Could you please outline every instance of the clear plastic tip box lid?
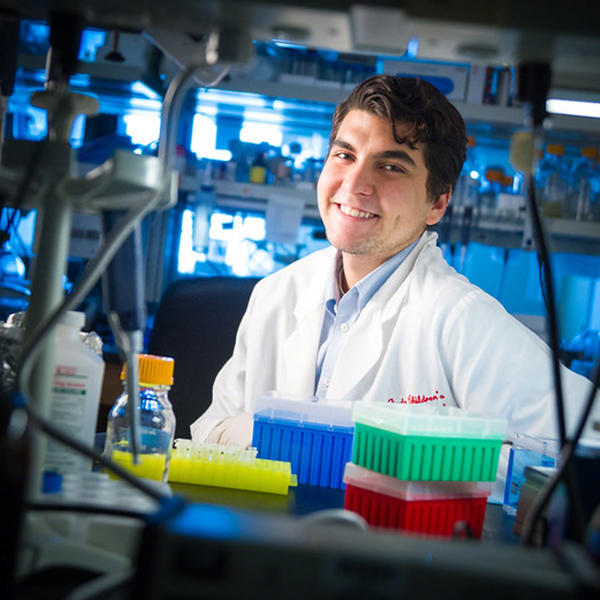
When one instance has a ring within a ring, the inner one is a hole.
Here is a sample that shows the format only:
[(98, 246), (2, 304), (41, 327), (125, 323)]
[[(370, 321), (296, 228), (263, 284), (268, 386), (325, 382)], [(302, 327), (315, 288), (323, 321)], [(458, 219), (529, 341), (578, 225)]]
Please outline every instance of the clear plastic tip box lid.
[(344, 478), (344, 483), (369, 490), (373, 492), (408, 501), (442, 500), (487, 497), (492, 493), (492, 482), (468, 481), (412, 481), (402, 480), (369, 470), (350, 462), (345, 465)]
[(255, 401), (254, 414), (263, 420), (268, 419), (293, 423), (294, 425), (301, 426), (305, 423), (311, 423), (323, 426), (354, 428), (352, 417), (352, 403), (342, 405), (323, 402), (311, 402), (288, 396), (279, 395), (272, 392), (266, 392)]
[(352, 417), (354, 422), (391, 432), (399, 435), (472, 438), (481, 439), (499, 439), (505, 437), (508, 426), (507, 419), (489, 418), (474, 415), (462, 409), (453, 407), (440, 407), (392, 405), (384, 405), (361, 403), (356, 403), (353, 408)]

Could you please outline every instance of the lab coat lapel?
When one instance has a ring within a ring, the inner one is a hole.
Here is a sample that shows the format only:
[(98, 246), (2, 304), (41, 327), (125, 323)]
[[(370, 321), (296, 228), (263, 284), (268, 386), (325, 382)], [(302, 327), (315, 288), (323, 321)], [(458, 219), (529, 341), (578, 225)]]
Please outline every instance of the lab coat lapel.
[[(328, 397), (335, 400), (339, 399), (360, 400), (356, 395), (368, 392), (360, 383), (377, 362), (381, 361), (386, 351), (387, 335), (384, 339), (384, 332), (393, 326), (405, 296), (408, 283), (407, 279), (423, 248), (428, 245), (434, 244), (438, 234), (426, 232), (409, 255), (368, 302), (353, 327), (349, 341), (341, 351), (328, 393)], [(372, 381), (374, 377), (369, 377), (367, 381)]]
[(279, 391), (298, 394), (307, 398), (312, 398), (314, 391), (317, 352), (320, 339), (325, 307), (325, 298), (328, 279), (333, 268), (335, 257), (335, 250), (329, 254), (330, 260), (325, 262), (321, 270), (315, 271), (314, 276), (294, 308), (293, 315), (296, 322), (292, 332), (283, 344), (283, 368), (279, 382)]

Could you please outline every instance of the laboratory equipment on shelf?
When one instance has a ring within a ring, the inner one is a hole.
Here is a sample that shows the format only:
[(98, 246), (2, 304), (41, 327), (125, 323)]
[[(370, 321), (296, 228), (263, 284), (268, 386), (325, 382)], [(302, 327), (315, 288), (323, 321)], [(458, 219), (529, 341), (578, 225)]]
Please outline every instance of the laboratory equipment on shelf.
[(598, 149), (594, 147), (586, 146), (581, 148), (581, 158), (573, 165), (573, 176), (572, 180), (573, 186), (572, 194), (571, 211), (573, 217), (577, 220), (600, 220), (600, 169), (598, 161), (599, 157)]
[(567, 166), (563, 144), (547, 144), (546, 153), (539, 163), (536, 175), (536, 184), (539, 196), (538, 201), (540, 205), (542, 214), (547, 217), (556, 218), (567, 218), (570, 214), (570, 174)]
[(476, 151), (476, 139), (472, 136), (468, 136), (468, 140), (465, 161), (458, 179), (452, 200), (456, 211), (456, 216), (460, 215), (466, 207), (471, 207), (471, 210), (478, 206), (478, 199), (482, 173), (482, 166), (479, 161)]
[[(117, 399), (108, 416), (106, 438), (104, 452), (105, 457), (130, 470), (139, 476), (163, 482), (167, 482), (175, 428), (175, 416), (168, 396), (168, 392), (173, 382), (174, 359), (150, 355), (138, 355), (139, 381), (139, 442), (136, 461), (132, 447), (128, 415), (130, 399), (126, 383), (123, 392)], [(126, 365), (121, 373), (121, 380), (126, 380)]]

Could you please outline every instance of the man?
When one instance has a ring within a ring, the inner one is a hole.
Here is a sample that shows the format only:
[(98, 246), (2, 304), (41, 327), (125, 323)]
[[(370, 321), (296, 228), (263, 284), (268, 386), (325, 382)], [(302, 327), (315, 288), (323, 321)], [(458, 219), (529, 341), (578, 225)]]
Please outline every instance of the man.
[[(422, 80), (375, 76), (356, 87), (347, 100), (338, 106), (333, 117), (330, 148), (318, 185), (318, 205), (331, 247), (310, 255), (257, 283), (238, 332), (234, 353), (215, 380), (212, 405), (191, 427), (193, 439), (247, 445), (251, 442), (253, 402), (268, 389), (322, 402), (351, 401), (457, 406), (485, 416), (509, 418), (510, 430), (557, 438), (550, 351), (542, 340), (508, 314), (497, 301), (469, 282), (446, 263), (436, 243), (437, 235), (427, 230), (443, 217), (465, 158), (466, 138), (464, 121), (450, 102), (433, 86)], [(572, 431), (590, 384), (587, 380), (563, 368), (563, 384), (569, 401), (566, 408), (568, 431)]]

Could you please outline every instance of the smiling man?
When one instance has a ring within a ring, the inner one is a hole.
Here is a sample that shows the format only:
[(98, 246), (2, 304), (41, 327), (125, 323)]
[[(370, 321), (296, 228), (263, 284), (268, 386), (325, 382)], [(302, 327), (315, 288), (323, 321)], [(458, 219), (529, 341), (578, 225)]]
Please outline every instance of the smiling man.
[[(509, 418), (510, 430), (548, 437), (557, 437), (550, 353), (543, 341), (508, 314), (498, 302), (448, 266), (436, 244), (437, 235), (427, 229), (442, 219), (463, 164), (467, 140), (463, 119), (453, 105), (433, 86), (421, 80), (381, 75), (359, 84), (334, 113), (329, 151), (318, 185), (319, 209), (331, 247), (312, 254), (262, 280), (256, 286), (239, 329), (233, 355), (215, 379), (212, 405), (191, 427), (193, 439), (249, 445), (252, 432), (252, 413), (255, 399), (265, 391), (273, 390), (320, 402), (352, 401), (457, 406), (485, 416)], [(568, 431), (572, 431), (590, 382), (564, 368), (563, 381), (568, 394), (567, 417)]]
[(454, 181), (448, 182), (444, 192), (430, 199), (427, 189), (428, 171), (420, 142), (409, 145), (411, 133), (410, 125), (398, 123), (395, 134), (387, 120), (357, 107), (349, 111), (337, 128), (318, 186), (319, 209), (330, 243), (342, 253), (343, 271), (345, 283), (350, 288), (388, 259), (408, 246), (419, 238), (427, 226), (436, 224), (444, 214)]

